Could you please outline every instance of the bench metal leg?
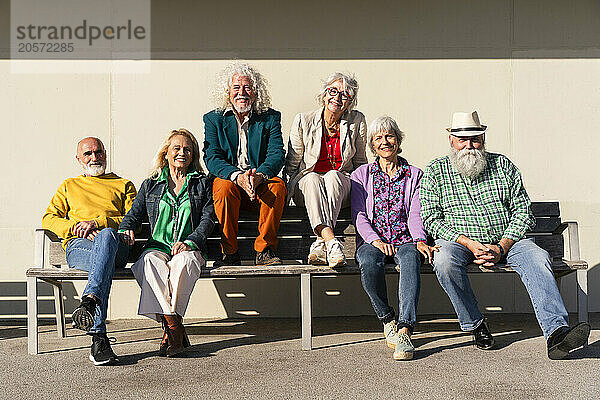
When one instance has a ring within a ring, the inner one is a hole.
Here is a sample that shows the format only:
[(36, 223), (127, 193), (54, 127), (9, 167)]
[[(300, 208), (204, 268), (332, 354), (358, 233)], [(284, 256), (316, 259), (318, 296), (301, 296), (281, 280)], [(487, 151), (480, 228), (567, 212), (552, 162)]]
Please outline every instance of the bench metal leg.
[(577, 280), (577, 288), (578, 310), (578, 318), (579, 322), (588, 322), (588, 289), (587, 270), (577, 270), (576, 274)]
[(55, 300), (55, 304), (56, 324), (58, 336), (61, 338), (66, 338), (65, 320), (65, 316), (63, 296), (63, 288), (61, 282), (56, 282), (58, 283), (53, 283), (54, 296)]
[(302, 273), (300, 277), (301, 288), (301, 306), (302, 340), (302, 350), (312, 350), (312, 325), (311, 327), (312, 320), (311, 297), (311, 275), (308, 273)]
[(28, 331), (28, 354), (34, 355), (38, 353), (38, 342), (37, 299), (37, 278), (33, 277), (27, 277), (27, 309)]

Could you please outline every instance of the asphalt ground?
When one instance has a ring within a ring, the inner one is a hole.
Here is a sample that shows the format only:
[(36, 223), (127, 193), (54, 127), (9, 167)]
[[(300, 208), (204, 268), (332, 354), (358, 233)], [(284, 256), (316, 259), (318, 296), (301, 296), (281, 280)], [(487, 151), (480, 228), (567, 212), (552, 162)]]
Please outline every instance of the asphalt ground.
[(40, 327), (40, 355), (27, 355), (26, 325), (22, 322), (0, 322), (0, 398), (13, 399), (247, 399), (313, 399), (362, 398), (488, 399), (600, 399), (600, 314), (591, 314), (592, 330), (588, 347), (574, 351), (564, 360), (554, 361), (547, 359), (545, 342), (533, 314), (493, 314), (488, 317), (490, 328), (496, 339), (496, 349), (488, 351), (477, 350), (472, 344), (470, 335), (459, 331), (457, 320), (452, 316), (421, 316), (413, 338), (417, 350), (412, 361), (394, 361), (383, 339), (380, 325), (375, 317), (315, 318), (313, 322), (314, 338), (312, 351), (301, 351), (300, 346), (300, 325), (297, 319), (185, 320), (192, 347), (182, 357), (165, 359), (156, 355), (162, 331), (157, 323), (147, 319), (116, 320), (108, 324), (109, 335), (117, 338), (113, 348), (120, 358), (120, 365), (96, 367), (88, 360), (90, 340), (83, 332), (71, 328), (67, 330), (67, 338), (58, 338), (54, 325), (47, 324)]

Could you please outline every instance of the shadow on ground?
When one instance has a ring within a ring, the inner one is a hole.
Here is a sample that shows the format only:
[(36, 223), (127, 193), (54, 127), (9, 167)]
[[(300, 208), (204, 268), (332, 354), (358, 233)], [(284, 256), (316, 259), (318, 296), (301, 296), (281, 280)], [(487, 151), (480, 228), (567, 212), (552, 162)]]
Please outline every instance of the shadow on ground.
[[(201, 358), (213, 356), (221, 350), (251, 345), (296, 340), (295, 346), (300, 346), (301, 330), (300, 321), (293, 319), (262, 318), (253, 319), (193, 320), (185, 321), (187, 331), (194, 345), (180, 357), (185, 358)], [(382, 340), (380, 322), (374, 317), (325, 317), (313, 319), (313, 351), (363, 344)], [(426, 358), (446, 350), (472, 346), (471, 335), (460, 331), (454, 316), (425, 315), (421, 316), (414, 333), (413, 342), (418, 350), (415, 354), (416, 359)], [(119, 345), (148, 343), (147, 348), (152, 350), (121, 356), (122, 364), (134, 364), (143, 359), (156, 356), (162, 331), (159, 325), (149, 320), (118, 320), (108, 324), (109, 336), (117, 336)], [(492, 314), (487, 317), (490, 328), (496, 340), (496, 347), (490, 352), (499, 351), (514, 343), (540, 337), (541, 333), (532, 314)], [(89, 343), (85, 333), (71, 328), (67, 329), (67, 339), (57, 338), (54, 324), (45, 324), (40, 327), (40, 343), (50, 341), (52, 346), (41, 346), (41, 354), (61, 353), (89, 348)], [(0, 325), (0, 339), (11, 339), (25, 337), (27, 332), (23, 322), (15, 321)], [(588, 346), (569, 355), (568, 359), (600, 358), (600, 341), (595, 341)], [(600, 314), (590, 314), (593, 329), (600, 329)]]

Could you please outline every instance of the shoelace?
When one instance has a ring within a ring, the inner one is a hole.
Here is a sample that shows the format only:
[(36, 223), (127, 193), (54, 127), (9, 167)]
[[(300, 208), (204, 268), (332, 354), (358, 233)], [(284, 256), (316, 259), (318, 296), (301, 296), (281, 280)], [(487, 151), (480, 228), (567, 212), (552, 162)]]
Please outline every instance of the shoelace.
[(393, 324), (391, 329), (388, 332), (386, 337), (392, 337), (392, 338), (398, 334), (397, 328), (396, 324)]
[(98, 343), (99, 350), (104, 350), (108, 348), (110, 348), (110, 344), (113, 343), (113, 344), (117, 342), (116, 338), (115, 337), (101, 336), (99, 339)]
[(398, 341), (406, 345), (412, 346), (412, 344), (408, 335), (404, 333), (400, 333), (398, 336)]

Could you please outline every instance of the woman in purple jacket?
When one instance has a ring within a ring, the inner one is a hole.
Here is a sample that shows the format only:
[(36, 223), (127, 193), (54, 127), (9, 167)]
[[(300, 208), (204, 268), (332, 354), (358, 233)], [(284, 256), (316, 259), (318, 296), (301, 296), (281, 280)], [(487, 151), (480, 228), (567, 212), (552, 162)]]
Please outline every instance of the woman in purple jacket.
[[(377, 119), (370, 124), (368, 132), (368, 145), (377, 158), (373, 163), (360, 166), (351, 174), (351, 193), (352, 215), (357, 232), (357, 247), (356, 258), (360, 267), (362, 284), (371, 301), (378, 318), (382, 321), (387, 345), (395, 350), (393, 358), (397, 360), (411, 360), (415, 351), (410, 339), (416, 320), (416, 312), (420, 286), (420, 267), (423, 256), (429, 262), (437, 248), (426, 245), (426, 235), (420, 215), (419, 190), (422, 171), (411, 165), (403, 158), (399, 156), (401, 143), (404, 136), (392, 118), (384, 116)], [(384, 266), (387, 262), (399, 265), (399, 315), (396, 323), (394, 309), (388, 304)]]

